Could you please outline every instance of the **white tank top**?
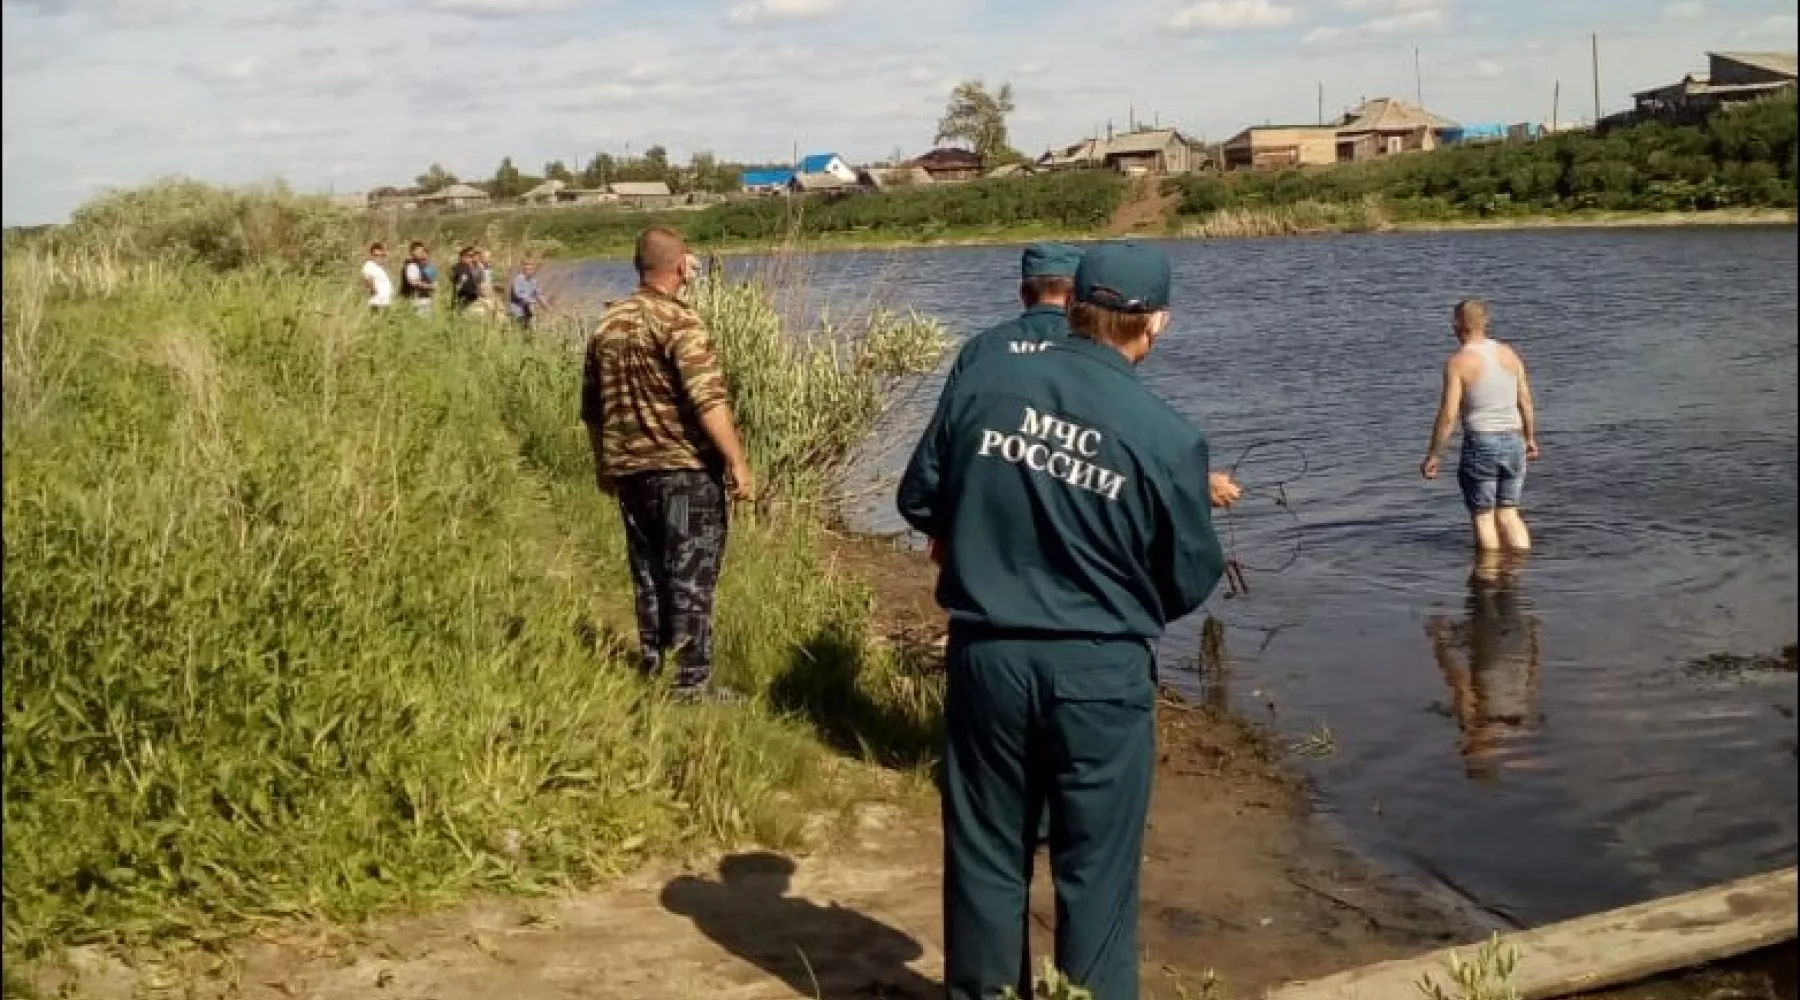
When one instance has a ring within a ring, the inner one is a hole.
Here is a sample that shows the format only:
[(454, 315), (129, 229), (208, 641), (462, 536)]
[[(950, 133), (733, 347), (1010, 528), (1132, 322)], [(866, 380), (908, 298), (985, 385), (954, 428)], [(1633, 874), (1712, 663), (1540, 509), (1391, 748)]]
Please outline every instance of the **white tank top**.
[(1516, 376), (1505, 368), (1498, 360), (1498, 342), (1485, 339), (1461, 348), (1478, 356), (1481, 366), (1478, 376), (1466, 387), (1462, 400), (1461, 419), (1465, 433), (1501, 433), (1522, 430), (1522, 421), (1518, 407), (1518, 388)]

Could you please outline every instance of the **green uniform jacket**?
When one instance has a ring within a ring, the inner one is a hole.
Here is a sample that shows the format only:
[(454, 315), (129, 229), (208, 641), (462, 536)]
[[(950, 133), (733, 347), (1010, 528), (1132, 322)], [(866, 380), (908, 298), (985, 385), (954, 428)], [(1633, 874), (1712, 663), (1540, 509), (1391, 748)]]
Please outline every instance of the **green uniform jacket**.
[(944, 544), (937, 597), (955, 624), (1013, 632), (1154, 639), (1168, 623), (1195, 610), (1212, 591), (1223, 571), (1223, 556), (1211, 520), (1208, 447), (1202, 432), (1143, 385), (1127, 359), (1108, 346), (1071, 336), (1051, 350), (1026, 353), (989, 351), (969, 365), (966, 376), (947, 386), (898, 487), (897, 508), (911, 526)]
[(963, 371), (990, 353), (1031, 353), (1062, 340), (1071, 335), (1063, 306), (1031, 306), (1017, 318), (990, 328), (972, 337), (959, 351), (946, 377), (946, 389)]

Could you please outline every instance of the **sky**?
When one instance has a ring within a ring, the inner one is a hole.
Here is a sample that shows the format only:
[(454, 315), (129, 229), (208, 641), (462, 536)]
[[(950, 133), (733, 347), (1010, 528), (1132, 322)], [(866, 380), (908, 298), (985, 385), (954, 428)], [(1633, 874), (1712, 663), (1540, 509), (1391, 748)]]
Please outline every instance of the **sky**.
[(1629, 93), (1704, 70), (1706, 50), (1794, 50), (1796, 25), (1792, 0), (661, 0), (0, 0), (4, 71), (3, 224), (54, 223), (100, 191), (178, 174), (226, 184), (283, 179), (297, 190), (346, 193), (408, 182), (434, 161), (467, 178), (490, 177), (503, 155), (531, 173), (553, 158), (577, 165), (602, 150), (624, 155), (661, 143), (677, 160), (702, 150), (732, 161), (788, 161), (795, 152), (837, 152), (852, 163), (926, 151), (952, 85), (966, 77), (1013, 84), (1018, 109), (1009, 121), (1014, 145), (1032, 156), (1131, 120), (1177, 126), (1198, 139), (1221, 140), (1250, 124), (1310, 122), (1340, 112), (1365, 97), (1396, 96), (1465, 122), (1549, 120), (1558, 79), (1563, 120), (1593, 117), (1589, 33), (1599, 33), (1601, 106), (1609, 113), (1629, 104)]

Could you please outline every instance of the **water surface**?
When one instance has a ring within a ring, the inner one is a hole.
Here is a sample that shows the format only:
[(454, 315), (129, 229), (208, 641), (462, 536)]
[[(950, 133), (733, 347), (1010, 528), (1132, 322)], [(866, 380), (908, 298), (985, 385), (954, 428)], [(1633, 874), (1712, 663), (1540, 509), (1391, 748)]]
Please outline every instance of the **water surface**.
[[(1218, 465), (1236, 464), (1250, 495), (1224, 528), (1245, 563), (1251, 594), (1214, 600), (1164, 639), (1165, 664), (1193, 661), (1205, 613), (1224, 621), (1225, 670), (1180, 676), (1328, 756), (1306, 757), (1327, 808), (1372, 852), (1443, 882), (1510, 921), (1540, 923), (1795, 863), (1795, 675), (1777, 670), (1698, 675), (1684, 665), (1713, 653), (1764, 654), (1796, 639), (1796, 235), (1786, 228), (1492, 232), (1173, 243), (1177, 319), (1143, 370), (1147, 382), (1208, 430)], [(1529, 366), (1541, 416), (1542, 460), (1532, 468), (1525, 495), (1537, 551), (1515, 575), (1472, 583), (1467, 531), (1451, 474), (1427, 485), (1416, 472), (1433, 413), (1452, 303), (1473, 294), (1493, 304), (1495, 335), (1518, 346)], [(877, 300), (934, 313), (963, 335), (1015, 314), (1016, 247), (826, 254), (811, 260), (808, 310), (853, 311)], [(864, 478), (892, 477), (938, 388), (930, 378), (898, 407), (864, 462)], [(591, 264), (574, 277), (588, 286), (624, 290), (630, 277), (617, 265)], [(869, 531), (903, 529), (880, 494), (856, 515)]]

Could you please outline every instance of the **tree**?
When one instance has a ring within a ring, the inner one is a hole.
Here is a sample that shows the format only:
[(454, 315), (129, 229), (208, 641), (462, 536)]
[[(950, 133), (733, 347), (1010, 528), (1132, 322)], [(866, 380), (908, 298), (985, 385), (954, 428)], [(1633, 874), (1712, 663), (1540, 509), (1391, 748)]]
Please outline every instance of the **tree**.
[(953, 88), (943, 116), (939, 122), (933, 143), (961, 142), (980, 155), (986, 164), (995, 164), (1021, 158), (1010, 146), (1005, 118), (1016, 109), (1011, 84), (1001, 84), (997, 90), (990, 91), (982, 79), (969, 79)]
[(579, 176), (579, 181), (582, 187), (590, 189), (600, 188), (618, 178), (618, 169), (614, 158), (609, 154), (602, 152), (596, 154), (582, 170)]
[(508, 156), (503, 158), (491, 182), (489, 193), (496, 198), (514, 198), (524, 193), (527, 188), (523, 177), (513, 163), (512, 158)]
[(438, 163), (432, 163), (428, 170), (415, 178), (415, 184), (422, 193), (432, 193), (459, 182), (458, 177), (444, 168)]
[(566, 164), (559, 159), (546, 164), (543, 171), (543, 175), (546, 180), (556, 180), (568, 184), (573, 184), (575, 180), (574, 174)]

